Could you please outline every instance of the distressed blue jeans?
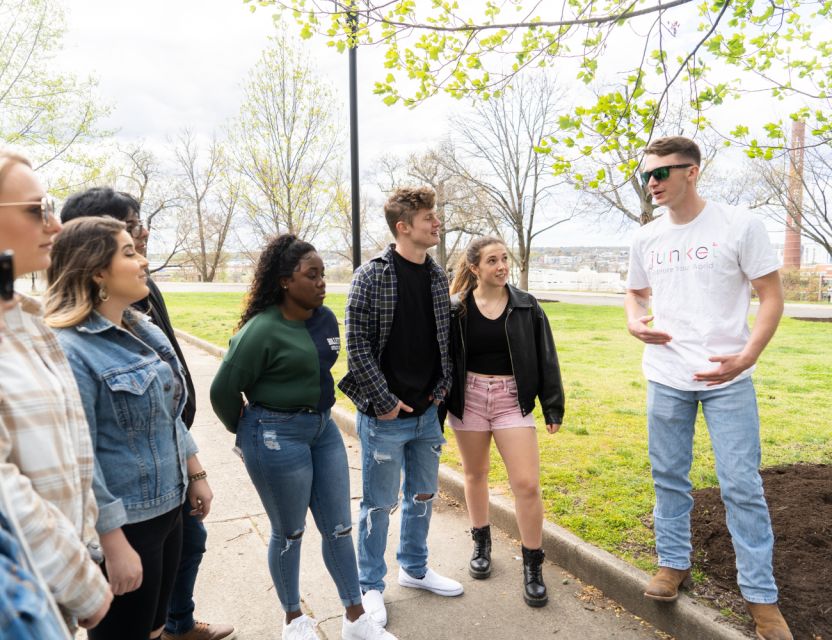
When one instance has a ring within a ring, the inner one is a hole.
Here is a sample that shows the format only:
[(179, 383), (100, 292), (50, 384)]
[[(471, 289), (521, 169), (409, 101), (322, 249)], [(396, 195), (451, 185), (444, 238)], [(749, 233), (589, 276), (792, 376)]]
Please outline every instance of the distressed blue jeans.
[[(442, 446), (445, 442), (437, 416), (436, 406), (432, 404), (423, 415), (413, 418), (404, 417), (385, 421), (357, 412), (357, 428), (362, 448), (362, 471), (363, 489), (358, 534), (358, 551), (359, 577), (362, 591), (376, 590), (383, 591), (387, 568), (384, 557), (390, 516), (398, 506), (400, 487), (403, 494), (400, 538), (397, 556), (398, 563), (404, 571), (414, 578), (422, 578), (426, 573), (428, 552), (427, 539), (432, 509), (432, 502), (438, 489), (438, 469)], [(421, 496), (430, 495), (429, 499), (417, 499)]]
[(309, 411), (277, 412), (256, 405), (246, 408), (238, 426), (238, 440), (247, 470), (259, 495), (272, 527), (268, 553), (269, 569), (284, 612), (300, 611), (299, 581), (301, 546), (307, 511), (311, 511), (322, 538), (322, 551), (325, 564), (336, 585), (342, 604), (346, 607), (361, 603), (355, 552), (353, 547), (348, 462), (342, 437), (329, 412), (319, 413)]
[(689, 474), (692, 462), (694, 426), (700, 402), (708, 427), (722, 499), (726, 508), (727, 524), (735, 551), (739, 586), (744, 599), (754, 603), (776, 603), (778, 595), (772, 569), (773, 534), (759, 470), (761, 454), (756, 396), (750, 376), (721, 389), (697, 391), (682, 391), (651, 381), (648, 387), (648, 415), (649, 453), (656, 497), (654, 524), (659, 565), (676, 569), (687, 569), (691, 564), (691, 543), (690, 514), (693, 504)]

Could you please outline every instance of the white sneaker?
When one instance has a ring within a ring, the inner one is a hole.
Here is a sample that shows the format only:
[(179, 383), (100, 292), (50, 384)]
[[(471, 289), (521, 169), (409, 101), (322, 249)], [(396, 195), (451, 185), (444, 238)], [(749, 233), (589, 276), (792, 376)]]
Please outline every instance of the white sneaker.
[(428, 568), (425, 576), (421, 579), (417, 579), (412, 577), (400, 567), (398, 581), (399, 585), (410, 588), (424, 589), (441, 596), (456, 596), (461, 595), (464, 591), (462, 585), (458, 582), (440, 575)]
[(316, 621), (304, 614), (295, 619), (287, 626), (284, 617), (282, 636), (282, 640), (320, 640), (315, 630), (317, 623)]
[(395, 636), (388, 632), (366, 612), (353, 622), (349, 621), (345, 615), (342, 620), (342, 640), (396, 640)]
[(387, 613), (382, 592), (375, 590), (370, 590), (362, 595), (362, 604), (367, 614), (377, 623), (382, 627), (386, 627), (387, 621)]

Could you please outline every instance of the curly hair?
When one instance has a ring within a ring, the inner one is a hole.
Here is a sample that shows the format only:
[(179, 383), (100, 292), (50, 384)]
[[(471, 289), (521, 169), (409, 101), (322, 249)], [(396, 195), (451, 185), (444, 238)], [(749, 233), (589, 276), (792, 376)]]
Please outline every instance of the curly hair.
[(313, 245), (300, 239), (296, 236), (291, 234), (282, 234), (272, 239), (262, 251), (255, 272), (253, 280), (244, 303), (244, 308), (236, 330), (241, 329), (250, 319), (272, 306), (282, 304), (284, 297), (284, 290), (281, 286), (280, 279), (286, 277), (291, 277), (293, 272), (297, 270), (300, 260), (307, 254), (316, 250)]

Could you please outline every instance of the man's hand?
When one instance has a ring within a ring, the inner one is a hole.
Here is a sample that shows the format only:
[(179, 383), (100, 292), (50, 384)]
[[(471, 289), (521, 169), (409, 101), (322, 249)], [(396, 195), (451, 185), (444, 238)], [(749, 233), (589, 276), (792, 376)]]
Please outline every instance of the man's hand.
[(106, 571), (113, 594), (117, 596), (134, 591), (141, 586), (143, 577), (143, 569), (140, 557), (127, 540), (121, 528), (118, 528), (101, 535), (101, 542), (104, 553)]
[(711, 356), (708, 361), (712, 362), (719, 363), (719, 367), (706, 371), (702, 371), (694, 373), (694, 381), (705, 382), (708, 387), (719, 385), (730, 381), (755, 364), (755, 360), (742, 353), (717, 356)]
[(89, 617), (78, 621), (79, 626), (85, 629), (91, 629), (98, 625), (107, 613), (111, 605), (113, 598), (113, 592), (108, 588), (104, 602), (97, 612)]
[(412, 407), (405, 404), (400, 400), (399, 400), (396, 406), (389, 412), (381, 415), (377, 415), (377, 419), (381, 421), (393, 420), (398, 417), (400, 411), (404, 411), (409, 413), (413, 411)]
[(665, 344), (671, 341), (672, 337), (667, 333), (652, 328), (648, 324), (654, 320), (654, 315), (646, 315), (628, 322), (627, 326), (629, 333), (646, 344)]
[(548, 433), (553, 434), (558, 432), (561, 426), (561, 424), (557, 423), (553, 423), (551, 424), (547, 424), (546, 426)]

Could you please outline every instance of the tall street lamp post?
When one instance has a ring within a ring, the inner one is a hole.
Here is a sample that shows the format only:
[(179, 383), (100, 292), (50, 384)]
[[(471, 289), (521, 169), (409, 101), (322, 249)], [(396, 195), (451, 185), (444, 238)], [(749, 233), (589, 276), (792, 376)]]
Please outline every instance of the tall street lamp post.
[(358, 16), (354, 9), (355, 5), (351, 2), (347, 18), (351, 36), (349, 52), (349, 94), (350, 128), (351, 188), (352, 238), (352, 248), (353, 270), (357, 269), (361, 263), (360, 193), (359, 184), (358, 126), (357, 105), (357, 45), (356, 36), (358, 28)]

